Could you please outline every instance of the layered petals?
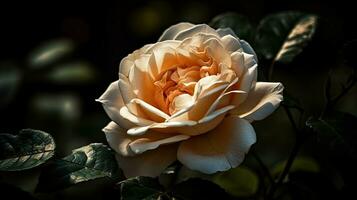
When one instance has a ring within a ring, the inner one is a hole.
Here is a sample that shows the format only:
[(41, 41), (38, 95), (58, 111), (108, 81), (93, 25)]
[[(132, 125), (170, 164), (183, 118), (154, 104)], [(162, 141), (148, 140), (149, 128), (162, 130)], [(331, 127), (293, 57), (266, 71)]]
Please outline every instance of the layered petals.
[(253, 127), (247, 121), (236, 116), (228, 116), (215, 129), (205, 134), (191, 138), (190, 140), (183, 141), (179, 147), (177, 155), (179, 161), (181, 162), (190, 169), (200, 171), (204, 173), (211, 174), (220, 171), (225, 171), (231, 168), (237, 167), (243, 160), (245, 155), (253, 144), (256, 142), (256, 136)]
[(279, 105), (282, 100), (283, 86), (279, 83), (257, 82), (257, 75), (258, 59), (252, 47), (245, 40), (240, 40), (230, 28), (219, 29), (215, 30), (205, 24), (180, 23), (170, 27), (164, 32), (156, 43), (147, 45), (131, 53), (120, 62), (119, 71), (119, 80), (111, 84), (101, 97), (97, 101), (101, 102), (106, 112), (112, 121), (103, 129), (109, 144), (117, 153), (116, 157), (126, 177), (139, 176), (156, 176), (168, 166), (177, 159), (190, 169), (196, 170), (206, 173), (214, 173), (236, 167), (242, 162), (251, 145), (256, 142), (255, 132), (250, 122), (263, 119), (272, 113)]

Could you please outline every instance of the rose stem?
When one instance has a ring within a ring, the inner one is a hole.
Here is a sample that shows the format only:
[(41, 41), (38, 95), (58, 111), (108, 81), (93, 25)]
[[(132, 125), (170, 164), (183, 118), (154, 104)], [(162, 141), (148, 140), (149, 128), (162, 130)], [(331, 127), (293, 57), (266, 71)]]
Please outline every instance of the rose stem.
[[(335, 97), (336, 98), (331, 99), (330, 95), (326, 95), (326, 102), (324, 108), (321, 113), (320, 118), (322, 118), (326, 112), (334, 107), (341, 98), (349, 92), (349, 90), (351, 90), (357, 81), (357, 78), (355, 74), (356, 73), (354, 69), (353, 73), (347, 83), (347, 86), (343, 88), (343, 89), (340, 94)], [(325, 92), (326, 94), (330, 94), (330, 87), (325, 87)], [(330, 74), (329, 72), (329, 75), (326, 85), (331, 83), (328, 82), (331, 81)]]
[(252, 153), (253, 156), (260, 166), (263, 172), (268, 178), (271, 184), (275, 183), (274, 182), (274, 181), (271, 174), (270, 174), (269, 170), (262, 160), (259, 156), (254, 150)]

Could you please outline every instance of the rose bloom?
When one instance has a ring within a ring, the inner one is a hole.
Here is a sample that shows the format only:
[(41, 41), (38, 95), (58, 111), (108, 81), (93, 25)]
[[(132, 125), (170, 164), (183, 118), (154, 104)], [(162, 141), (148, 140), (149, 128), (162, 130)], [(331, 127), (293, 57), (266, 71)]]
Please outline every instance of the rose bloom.
[(121, 61), (119, 68), (119, 80), (113, 82), (97, 101), (101, 102), (106, 112), (112, 121), (104, 129), (108, 143), (116, 152), (116, 158), (126, 177), (141, 176), (157, 176), (172, 163), (177, 160), (190, 169), (209, 174), (234, 168), (241, 164), (251, 145), (256, 142), (256, 134), (250, 122), (263, 119), (272, 113), (279, 105), (282, 100), (283, 85), (279, 83), (263, 82), (257, 82), (257, 58), (255, 52), (247, 42), (239, 39), (230, 28), (214, 30), (206, 24), (195, 25), (188, 23), (179, 23), (168, 28), (162, 35), (156, 43), (146, 45), (130, 54)]

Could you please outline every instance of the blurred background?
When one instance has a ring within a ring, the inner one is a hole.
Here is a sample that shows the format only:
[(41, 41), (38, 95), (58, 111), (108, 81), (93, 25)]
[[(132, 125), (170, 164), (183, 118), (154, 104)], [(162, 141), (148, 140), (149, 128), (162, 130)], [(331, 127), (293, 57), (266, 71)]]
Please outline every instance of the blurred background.
[[(106, 142), (105, 137), (101, 130), (109, 121), (101, 105), (94, 100), (102, 94), (110, 83), (118, 79), (118, 67), (120, 60), (130, 53), (146, 44), (155, 42), (167, 27), (178, 22), (186, 21), (194, 23), (209, 23), (213, 17), (224, 12), (231, 11), (247, 16), (256, 26), (265, 15), (281, 11), (296, 10), (319, 15), (319, 25), (313, 39), (302, 54), (296, 57), (295, 61), (288, 67), (281, 64), (276, 65), (273, 81), (282, 82), (287, 90), (297, 98), (306, 110), (306, 116), (318, 116), (323, 106), (324, 100), (323, 88), (330, 68), (335, 76), (336, 89), (349, 72), (343, 61), (342, 49), (346, 43), (357, 38), (355, 27), (356, 13), (352, 1), (343, 1), (333, 2), (304, 0), (296, 1), (264, 1), (260, 0), (238, 1), (221, 0), (217, 1), (167, 1), (161, 0), (147, 1), (132, 0), (124, 2), (120, 1), (110, 2), (100, 1), (14, 1), (0, 3), (0, 118), (0, 133), (15, 133), (24, 128), (40, 129), (52, 134), (56, 141), (58, 157), (69, 154), (71, 150), (93, 142)], [(289, 122), (283, 110), (281, 109), (267, 119), (254, 124), (258, 137), (258, 141), (254, 148), (268, 166), (272, 166), (287, 157), (294, 140)], [(340, 110), (357, 116), (357, 91), (355, 86), (336, 106)], [(323, 166), (327, 160), (315, 146), (314, 140), (306, 145), (301, 153), (318, 160)], [(14, 178), (15, 185), (18, 178)], [(331, 164), (326, 164), (329, 169)]]

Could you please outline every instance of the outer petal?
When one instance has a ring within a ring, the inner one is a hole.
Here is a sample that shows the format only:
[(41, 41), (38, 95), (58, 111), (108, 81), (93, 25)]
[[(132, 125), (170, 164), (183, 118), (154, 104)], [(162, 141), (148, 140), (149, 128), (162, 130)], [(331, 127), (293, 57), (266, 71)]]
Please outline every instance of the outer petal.
[(214, 35), (218, 37), (219, 37), (218, 33), (214, 29), (209, 26), (205, 24), (199, 24), (192, 27), (182, 31), (177, 34), (173, 39), (176, 40), (183, 40), (187, 38), (191, 37), (199, 33), (210, 34)]
[(231, 35), (237, 38), (238, 38), (238, 37), (231, 28), (220, 28), (216, 30), (220, 37), (223, 37), (227, 35)]
[(124, 174), (127, 178), (131, 177), (140, 176), (146, 176), (155, 177), (159, 175), (165, 169), (177, 159), (176, 154), (177, 156), (177, 144), (173, 144), (169, 145), (166, 145), (154, 150), (151, 150), (139, 155), (131, 157), (125, 157), (118, 154), (116, 156), (118, 163), (119, 167), (123, 170)]
[(160, 132), (168, 134), (173, 133), (179, 133), (185, 135), (194, 136), (202, 134), (207, 132), (215, 128), (224, 118), (227, 112), (233, 109), (235, 106), (226, 106), (215, 111), (204, 117), (197, 122), (195, 121), (171, 121), (160, 123), (156, 123), (151, 125), (138, 127), (134, 127), (128, 130), (128, 134), (133, 135), (140, 135), (147, 134), (150, 129)]
[(239, 51), (241, 48), (241, 44), (239, 40), (235, 37), (229, 34), (227, 35), (226, 35), (221, 38), (222, 42), (224, 45), (226, 50), (232, 52)]
[(241, 104), (232, 113), (239, 115), (241, 117), (246, 119), (250, 121), (259, 120), (263, 119), (272, 113), (279, 105), (283, 98), (282, 92), (284, 88), (282, 84), (280, 83), (258, 82), (253, 89), (249, 92), (246, 100)]
[(193, 24), (184, 22), (185, 23), (179, 23), (170, 27), (164, 31), (164, 32), (160, 37), (158, 41), (170, 40), (174, 39), (177, 35), (179, 33), (182, 31), (186, 30), (194, 26)]
[(249, 43), (244, 40), (240, 40), (240, 42), (242, 46), (244, 52), (249, 54), (254, 55), (254, 58), (257, 63), (258, 61), (258, 59), (256, 54), (252, 47), (251, 47)]
[(221, 124), (211, 131), (205, 134), (191, 138), (190, 140), (183, 141), (180, 145), (178, 151), (178, 160), (190, 169), (199, 171), (210, 174), (220, 171), (225, 171), (231, 168), (237, 167), (238, 165), (242, 163), (245, 155), (248, 151), (251, 145), (256, 142), (256, 137), (254, 129), (247, 121), (236, 116), (229, 116), (224, 119)]
[(110, 122), (102, 131), (105, 132), (107, 140), (110, 146), (118, 153), (123, 156), (136, 156), (150, 150), (156, 149), (160, 146), (166, 145), (179, 142), (190, 138), (190, 136), (184, 135), (171, 134), (155, 132), (156, 131), (151, 131), (146, 135), (141, 137), (131, 136), (126, 133), (126, 131), (113, 122)]
[(124, 105), (120, 90), (119, 91), (118, 81), (114, 81), (116, 82), (112, 82), (105, 92), (96, 101), (101, 102), (104, 108), (104, 109), (110, 118), (110, 119), (114, 121), (122, 127), (126, 129), (128, 129), (134, 126), (134, 124), (129, 121), (121, 116), (120, 114), (120, 110)]
[(134, 155), (134, 152), (132, 152), (129, 146), (130, 142), (132, 142), (132, 137), (128, 137), (125, 130), (119, 127), (116, 123), (112, 122), (110, 122), (107, 126), (102, 129), (106, 136), (109, 146), (113, 149), (118, 153), (124, 156), (130, 156)]

